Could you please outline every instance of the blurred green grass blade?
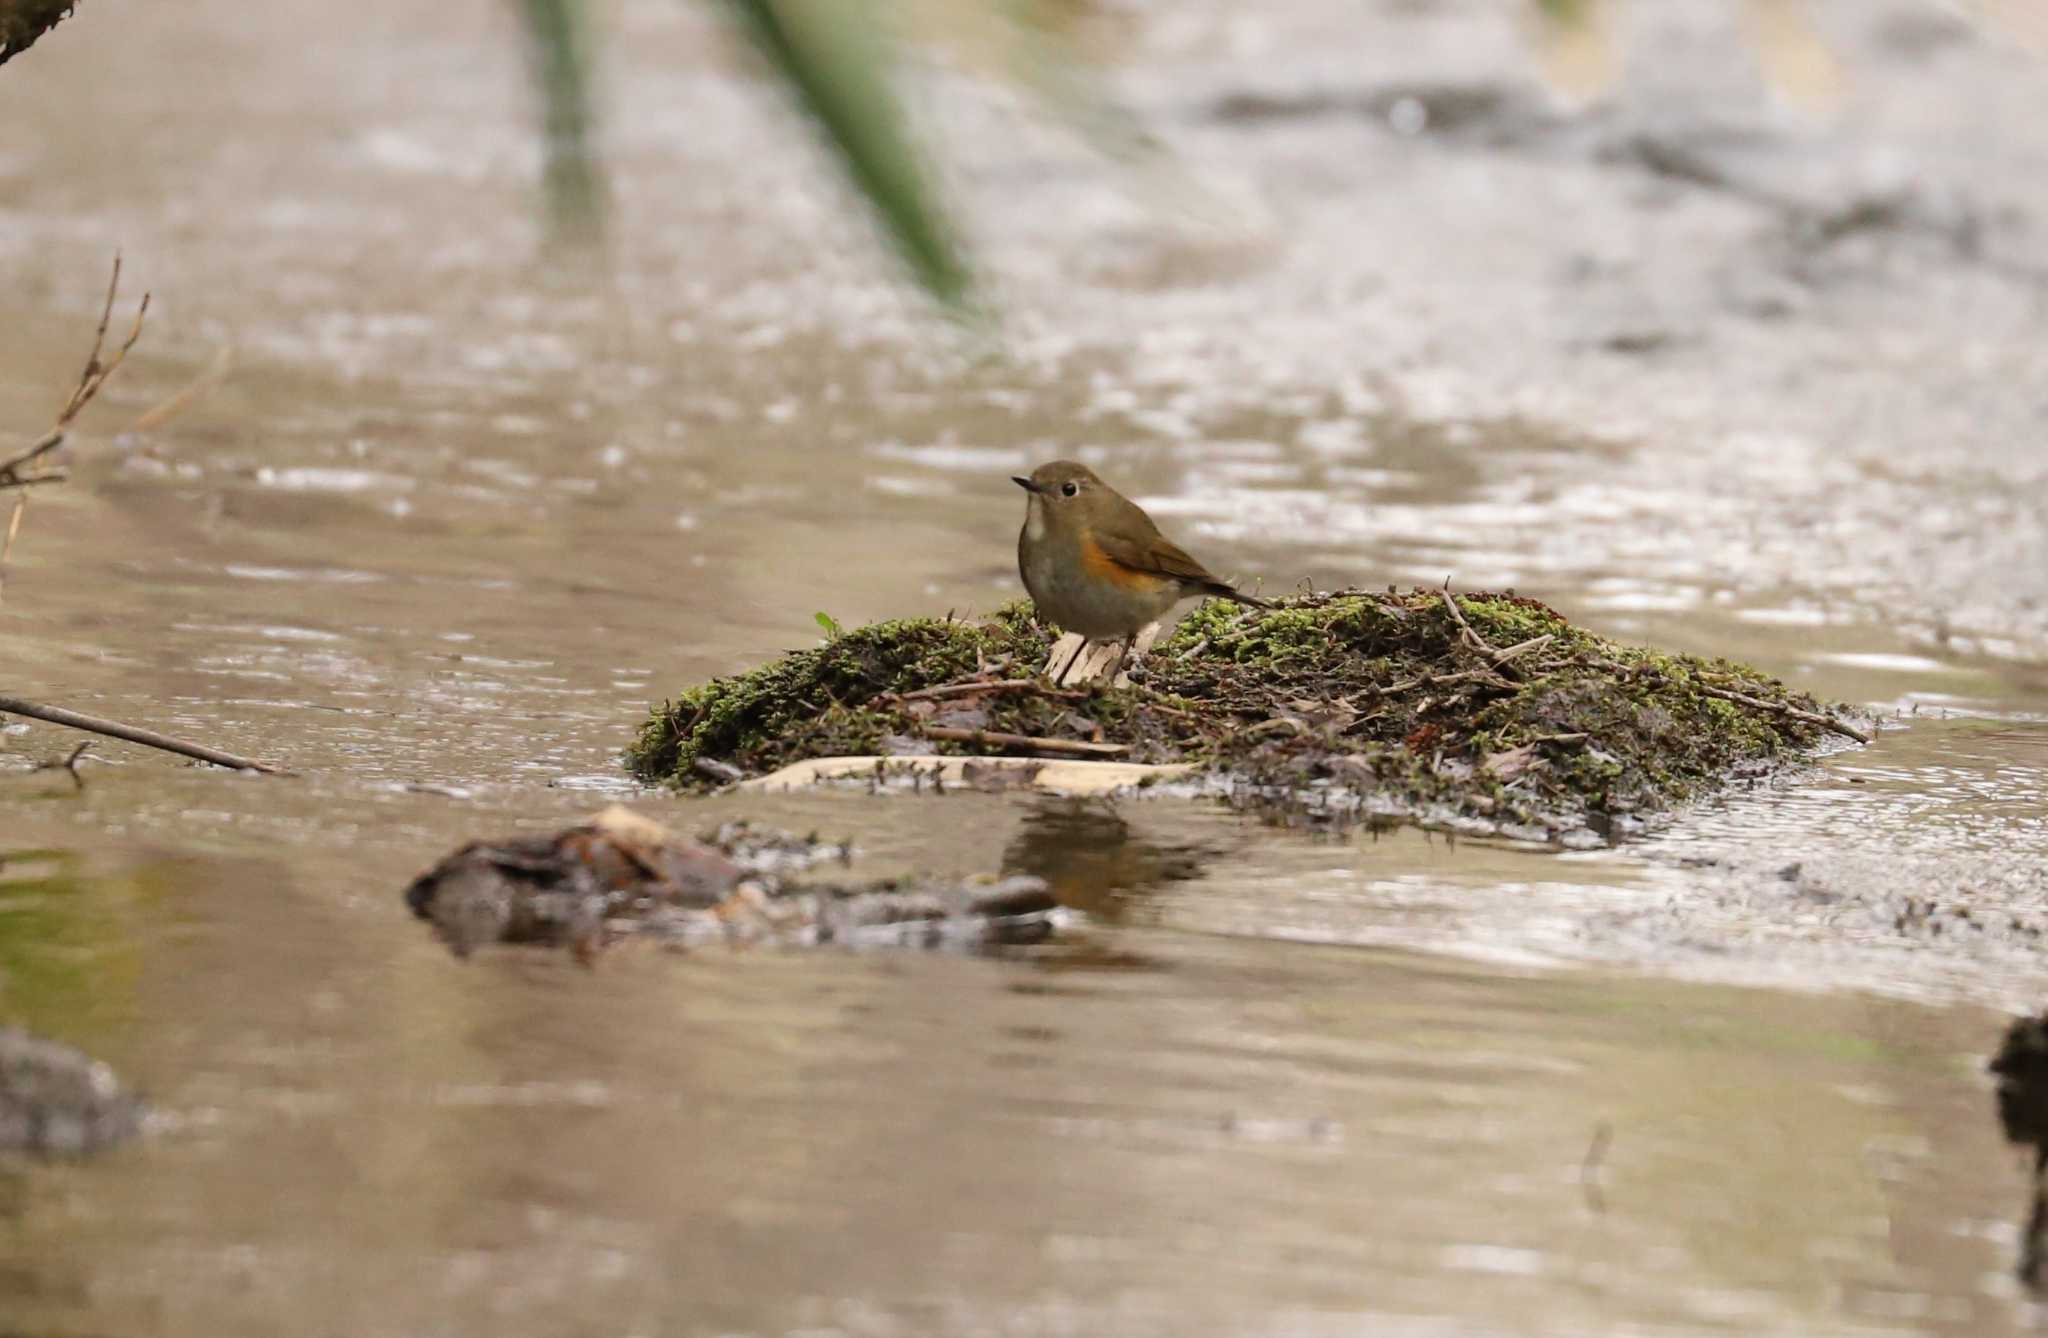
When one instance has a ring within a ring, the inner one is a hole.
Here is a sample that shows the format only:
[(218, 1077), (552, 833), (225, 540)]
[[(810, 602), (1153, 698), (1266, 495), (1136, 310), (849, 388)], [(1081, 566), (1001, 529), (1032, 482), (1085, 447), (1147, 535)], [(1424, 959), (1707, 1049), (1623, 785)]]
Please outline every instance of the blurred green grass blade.
[(591, 240), (603, 231), (605, 196), (603, 173), (594, 146), (588, 25), (583, 0), (517, 0), (527, 39), (529, 62), (543, 107), (544, 161), (543, 182), (552, 235), (569, 240)]
[(1537, 6), (1543, 17), (1561, 26), (1576, 27), (1585, 24), (1589, 19), (1591, 7), (1587, 0), (1536, 0)]
[(1013, 39), (1013, 64), (1021, 80), (1045, 106), (1068, 122), (1098, 151), (1115, 160), (1130, 163), (1164, 158), (1165, 148), (1136, 112), (1115, 97), (1076, 35), (1071, 3), (1046, 0), (1002, 0), (1000, 11), (1008, 23)]
[(1620, 12), (1626, 0), (1537, 0), (1534, 37), (1545, 76), (1553, 89), (1583, 101), (1606, 93), (1620, 73)]
[(891, 87), (888, 42), (871, 0), (725, 0), (804, 108), (820, 126), (852, 180), (880, 218), (922, 286), (938, 301), (962, 314), (970, 308), (971, 276), (937, 200), (936, 190), (910, 138), (907, 121)]

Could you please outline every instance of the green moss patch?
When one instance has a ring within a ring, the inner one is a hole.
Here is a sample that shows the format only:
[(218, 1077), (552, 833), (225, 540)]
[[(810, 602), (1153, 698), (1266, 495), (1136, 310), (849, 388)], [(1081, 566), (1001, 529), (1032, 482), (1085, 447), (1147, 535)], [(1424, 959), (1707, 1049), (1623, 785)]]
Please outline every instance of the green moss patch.
[(1575, 627), (1539, 601), (1505, 594), (1458, 595), (1455, 614), (1440, 591), (1377, 594), (1355, 590), (1290, 598), (1268, 612), (1213, 600), (1195, 609), (1144, 661), (1132, 686), (1058, 689), (1039, 676), (1052, 640), (1020, 602), (979, 623), (917, 618), (864, 627), (742, 675), (711, 681), (656, 709), (627, 758), (636, 775), (698, 789), (814, 756), (880, 753), (1029, 753), (1199, 764), (1230, 797), (1291, 815), (1341, 820), (1370, 815), (1459, 818), (1549, 834), (1678, 803), (1812, 748), (1830, 733), (1857, 734), (1839, 713), (1744, 665), (1623, 646)]

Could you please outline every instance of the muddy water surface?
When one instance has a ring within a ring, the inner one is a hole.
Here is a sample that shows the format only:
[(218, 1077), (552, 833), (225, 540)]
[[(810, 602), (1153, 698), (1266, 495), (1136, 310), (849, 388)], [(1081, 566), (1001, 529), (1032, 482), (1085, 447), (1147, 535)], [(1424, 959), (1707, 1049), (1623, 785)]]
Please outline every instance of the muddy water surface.
[[(2041, 145), (1974, 128), (2040, 123), (2038, 70), (2002, 37), (1913, 46), (1854, 6), (1823, 7), (1857, 74), (1832, 111), (1788, 110), (1743, 76), (1711, 4), (1667, 6), (1733, 90), (1701, 102), (1655, 61), (1595, 113), (1552, 107), (1492, 6), (1175, 6), (1126, 29), (1118, 77), (1202, 187), (1202, 213), (1151, 211), (1129, 177), (1028, 120), (1001, 92), (939, 73), (919, 97), (945, 113), (958, 183), (1007, 317), (999, 356), (938, 327), (899, 288), (787, 118), (695, 11), (668, 2), (611, 4), (613, 248), (587, 268), (544, 262), (514, 32), (486, 3), (84, 13), (0, 75), (0, 422), (45, 422), (83, 354), (108, 251), (156, 293), (146, 340), (77, 435), (73, 484), (37, 493), (9, 567), (0, 630), (8, 691), (204, 738), (296, 768), (286, 783), (227, 776), (107, 743), (79, 790), (33, 769), (71, 744), (61, 730), (0, 732), (0, 1014), (100, 1053), (146, 1089), (155, 1135), (103, 1162), (7, 1169), (0, 1180), (0, 1330), (134, 1334), (1993, 1332), (2035, 1314), (2011, 1278), (2023, 1163), (2000, 1142), (1981, 1066), (2011, 1010), (2038, 1004), (2048, 928), (2042, 388), (2027, 221)], [(989, 607), (1018, 594), (1011, 564), (1017, 468), (1077, 451), (1125, 485), (1217, 568), (1269, 588), (1301, 580), (1514, 585), (1605, 632), (1758, 662), (1815, 691), (1899, 714), (1870, 749), (1725, 797), (1616, 849), (1563, 853), (1391, 834), (1318, 841), (1223, 813), (1147, 803), (854, 794), (687, 802), (627, 785), (616, 755), (651, 700), (817, 636), (813, 613), (849, 621)], [(447, 848), (618, 799), (688, 830), (733, 814), (853, 836), (875, 871), (1027, 870), (1082, 914), (1067, 941), (1000, 959), (624, 950), (591, 972), (551, 956), (460, 963), (403, 915), (399, 890)], [(196, 378), (226, 368), (211, 392), (158, 428), (135, 419)]]

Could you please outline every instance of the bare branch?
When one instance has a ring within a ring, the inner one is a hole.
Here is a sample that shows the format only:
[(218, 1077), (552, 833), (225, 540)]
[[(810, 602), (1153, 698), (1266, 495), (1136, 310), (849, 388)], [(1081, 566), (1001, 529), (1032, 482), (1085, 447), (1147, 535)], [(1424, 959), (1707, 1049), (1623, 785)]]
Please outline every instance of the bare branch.
[(1467, 644), (1498, 663), (1503, 653), (1494, 648), (1476, 633), (1459, 607), (1455, 596), (1450, 587), (1450, 581), (1447, 576), (1441, 591), (1441, 596), (1443, 604), (1460, 629), (1461, 637)]
[(224, 345), (205, 369), (184, 386), (138, 417), (131, 426), (135, 431), (149, 431), (161, 426), (217, 387), (227, 378), (235, 363), (234, 346)]
[(1030, 736), (991, 730), (933, 726), (923, 726), (920, 731), (925, 736), (934, 740), (977, 744), (989, 747), (1023, 750), (1088, 757), (1109, 757), (1120, 756), (1130, 751), (1126, 745)]
[(17, 499), (7, 529), (4, 542), (0, 542), (0, 598), (4, 598), (5, 574), (6, 565), (20, 527), (27, 506), (28, 494), (24, 490)]
[(65, 441), (65, 433), (59, 428), (52, 428), (28, 447), (25, 451), (0, 465), (0, 486), (13, 486), (19, 482), (19, 469), (59, 446)]
[(879, 694), (875, 700), (902, 704), (917, 701), (930, 701), (961, 696), (989, 695), (1008, 692), (1028, 692), (1047, 697), (1064, 700), (1086, 700), (1088, 693), (1055, 690), (1036, 679), (1009, 679), (1001, 680), (977, 679), (966, 682), (949, 684), (906, 692)]
[(290, 774), (275, 766), (169, 736), (139, 727), (8, 696), (0, 696), (0, 713), (12, 713), (120, 739), (236, 770), (251, 770), (269, 774)]
[(1865, 744), (1872, 742), (1872, 735), (1827, 714), (1808, 711), (1785, 703), (1773, 701), (1712, 684), (1695, 677), (1679, 680), (1641, 666), (1628, 666), (1602, 659), (1590, 659), (1584, 663), (1622, 675), (1641, 675), (1655, 680), (1678, 681), (1683, 686), (1729, 702), (1795, 720)]
[(77, 745), (67, 757), (44, 762), (35, 766), (34, 771), (63, 770), (70, 775), (77, 791), (82, 792), (85, 787), (82, 775), (78, 769), (78, 765), (83, 756), (93, 745), (93, 741), (89, 739)]
[(62, 445), (66, 430), (119, 366), (140, 338), (151, 295), (145, 293), (139, 303), (130, 329), (124, 341), (109, 359), (102, 361), (106, 335), (117, 296), (122, 263), (118, 252), (114, 259), (106, 298), (96, 330), (92, 349), (78, 382), (50, 428), (21, 453), (0, 463), (0, 488), (22, 485), (21, 468)]
[[(47, 469), (34, 473), (24, 473), (24, 469), (63, 444), (69, 426), (123, 361), (139, 339), (150, 300), (148, 292), (143, 295), (126, 338), (109, 360), (102, 361), (105, 340), (118, 292), (122, 263), (118, 251), (114, 257), (108, 290), (96, 330), (93, 346), (78, 382), (50, 428), (20, 453), (0, 463), (0, 489), (24, 489), (36, 485), (63, 481), (69, 475), (63, 469)], [(0, 591), (4, 591), (5, 568), (26, 511), (26, 492), (18, 499), (10, 519), (4, 544), (0, 544)]]
[(1871, 735), (1830, 716), (1800, 709), (1784, 703), (1771, 701), (1701, 682), (1695, 681), (1689, 685), (1704, 694), (1754, 709), (1776, 714), (1867, 744), (1871, 742)]

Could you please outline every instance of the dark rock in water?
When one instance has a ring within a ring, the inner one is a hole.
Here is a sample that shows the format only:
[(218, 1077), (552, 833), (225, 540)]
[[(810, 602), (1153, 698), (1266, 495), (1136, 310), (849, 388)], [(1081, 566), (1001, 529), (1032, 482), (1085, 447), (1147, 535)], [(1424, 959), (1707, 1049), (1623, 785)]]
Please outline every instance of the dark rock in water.
[(36, 1037), (17, 1027), (0, 1028), (0, 1151), (23, 1151), (44, 1156), (76, 1156), (99, 1151), (135, 1134), (140, 1128), (143, 1104), (125, 1089), (109, 1067), (69, 1046)]
[(2048, 1145), (2048, 1018), (2017, 1018), (2008, 1029), (1997, 1052), (1987, 1066), (1997, 1077), (1998, 1114), (2004, 1133), (2010, 1142), (2040, 1149)]
[(873, 946), (978, 947), (1038, 942), (1052, 933), (1056, 907), (1044, 881), (1035, 877), (799, 884), (790, 879), (821, 864), (849, 864), (852, 847), (734, 822), (701, 841), (683, 837), (617, 806), (554, 836), (471, 842), (416, 879), (406, 891), (407, 904), (461, 957), (486, 944), (503, 942), (572, 947), (586, 962), (613, 939), (632, 936), (684, 947), (723, 943)]
[(1055, 930), (1057, 906), (1043, 880), (1027, 875), (998, 879), (885, 881), (864, 885), (793, 886), (773, 890), (753, 879), (712, 911), (658, 912), (630, 928), (682, 947), (722, 943), (763, 943), (786, 946), (818, 946), (980, 949), (1044, 942)]
[(1988, 1067), (1997, 1077), (1996, 1101), (2000, 1124), (2009, 1142), (2034, 1148), (2036, 1155), (2032, 1199), (2026, 1223), (2022, 1229), (2016, 1274), (2030, 1287), (2041, 1291), (2048, 1260), (2048, 1016), (2017, 1018), (2009, 1027)]
[(614, 806), (587, 823), (550, 836), (471, 842), (411, 883), (405, 899), (415, 914), (430, 921), (456, 954), (463, 957), (482, 944), (498, 942), (568, 944), (586, 952), (602, 946), (607, 921), (636, 907), (713, 907), (734, 889), (745, 870), (716, 848), (676, 837), (657, 824)]
[(707, 842), (742, 867), (747, 873), (777, 875), (797, 873), (825, 863), (850, 864), (855, 850), (849, 841), (829, 842), (820, 840), (816, 834), (800, 837), (777, 829), (757, 827), (747, 820), (727, 822), (704, 838)]

